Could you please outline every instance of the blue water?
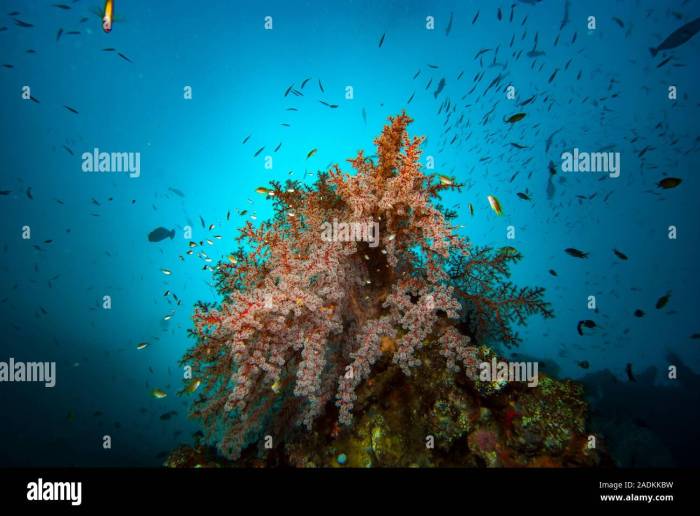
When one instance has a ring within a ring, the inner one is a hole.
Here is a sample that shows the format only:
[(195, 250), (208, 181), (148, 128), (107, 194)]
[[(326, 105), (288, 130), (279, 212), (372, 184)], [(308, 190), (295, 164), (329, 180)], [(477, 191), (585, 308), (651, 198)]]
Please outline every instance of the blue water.
[[(34, 384), (1, 384), (0, 465), (159, 465), (163, 452), (191, 439), (198, 426), (186, 419), (189, 400), (175, 395), (182, 386), (181, 354), (193, 343), (186, 335), (194, 302), (217, 300), (202, 259), (187, 256), (183, 227), (193, 227), (193, 241), (222, 235), (207, 251), (215, 261), (235, 248), (236, 227), (255, 215), (258, 222), (270, 215), (270, 206), (254, 190), (271, 179), (312, 179), (306, 174), (353, 157), (360, 148), (373, 155), (372, 143), (389, 116), (405, 108), (413, 119), (412, 134), (427, 136), (423, 155), (435, 157), (435, 172), (453, 176), (467, 187), (444, 197), (444, 204), (459, 211), (460, 232), (478, 245), (515, 246), (525, 257), (512, 273), (517, 284), (544, 286), (557, 316), (550, 321), (534, 316), (520, 332), (524, 342), (516, 352), (550, 362), (559, 377), (582, 379), (605, 373), (625, 383), (627, 362), (638, 375), (652, 366), (658, 373), (650, 389), (693, 389), (665, 378), (671, 351), (688, 378), (700, 371), (700, 347), (689, 336), (700, 331), (697, 300), (698, 198), (698, 37), (653, 59), (649, 50), (684, 23), (700, 16), (697, 1), (575, 1), (563, 30), (564, 2), (447, 1), (161, 2), (117, 1), (114, 30), (105, 35), (91, 1), (79, 0), (63, 11), (46, 2), (0, 1), (0, 62), (14, 66), (0, 68), (0, 189), (12, 192), (0, 198), (2, 352), (0, 359), (57, 361), (57, 387), (48, 390)], [(621, 153), (621, 177), (557, 172), (553, 199), (547, 199), (548, 164), (575, 147), (591, 152), (606, 149)], [(110, 152), (139, 152), (141, 175), (82, 173), (81, 155), (96, 148)], [(153, 244), (145, 237), (158, 225), (176, 229), (177, 238)], [(663, 191), (655, 185), (666, 175), (683, 178), (679, 188)], [(575, 327), (581, 319), (594, 319), (599, 327), (579, 337)], [(499, 218), (488, 208), (487, 195), (498, 196), (505, 214)], [(447, 124), (438, 109), (447, 98), (457, 107)], [(697, 407), (681, 405), (657, 417), (674, 418)], [(563, 252), (570, 246), (590, 253), (587, 259), (576, 259)], [(618, 398), (617, 406), (639, 401), (633, 389)], [(674, 431), (691, 441), (695, 425), (681, 425)], [(543, 57), (528, 58), (536, 32)], [(522, 110), (526, 119), (509, 126), (503, 119)], [(297, 90), (308, 77), (302, 96), (283, 95), (292, 83)], [(15, 10), (32, 28), (19, 27), (8, 14)], [(667, 307), (655, 310), (656, 300), (671, 290)], [(162, 401), (149, 396), (154, 387), (168, 392)], [(668, 85), (678, 86), (678, 100), (667, 99)], [(425, 30), (425, 16), (435, 16), (435, 30)], [(501, 73), (504, 80), (483, 95), (488, 84)], [(662, 438), (656, 441), (661, 456), (671, 444)], [(516, 100), (505, 99), (507, 85), (515, 86)], [(112, 436), (112, 450), (102, 449), (103, 435)], [(39, 103), (21, 99), (23, 85)], [(589, 295), (596, 296), (597, 312), (587, 309)], [(441, 77), (447, 84), (437, 98), (433, 94)], [(627, 262), (614, 257), (613, 247), (630, 256)], [(669, 225), (677, 226), (677, 240), (667, 238)], [(473, 78), (483, 70), (485, 74), (472, 94)], [(22, 226), (31, 227), (31, 240), (22, 240)], [(264, 30), (264, 16), (272, 16), (273, 30)], [(515, 241), (505, 238), (510, 224), (516, 229)], [(109, 311), (101, 307), (105, 294), (113, 300)], [(522, 201), (514, 194), (527, 191), (533, 201)], [(596, 16), (597, 29), (586, 28), (590, 15)], [(523, 108), (516, 104), (534, 95), (536, 100)], [(273, 169), (265, 169), (265, 156), (273, 156)], [(345, 99), (346, 86), (353, 87), (354, 99)], [(159, 416), (173, 410), (178, 414), (167, 421)], [(544, 142), (556, 130), (548, 153)], [(162, 293), (175, 292), (181, 305)], [(445, 35), (451, 12), (454, 25)], [(193, 99), (183, 98), (189, 85)], [(496, 107), (487, 123), (481, 119)]]

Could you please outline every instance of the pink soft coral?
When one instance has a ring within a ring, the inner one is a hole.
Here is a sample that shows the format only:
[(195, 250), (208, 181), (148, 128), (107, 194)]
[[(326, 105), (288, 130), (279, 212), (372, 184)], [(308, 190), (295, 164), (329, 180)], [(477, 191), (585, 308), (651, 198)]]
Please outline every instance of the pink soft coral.
[[(199, 304), (194, 312), (194, 333), (199, 342), (184, 357), (204, 386), (194, 412), (226, 455), (236, 458), (248, 441), (265, 433), (279, 437), (295, 422), (309, 427), (334, 398), (340, 423), (351, 424), (356, 388), (371, 375), (373, 366), (384, 353), (393, 353), (393, 361), (408, 375), (421, 364), (415, 353), (425, 342), (437, 341), (450, 369), (473, 365), (469, 336), (456, 331), (459, 319), (469, 322), (472, 338), (489, 337), (499, 333), (508, 344), (515, 340), (507, 322), (537, 311), (550, 315), (539, 290), (524, 290), (512, 296), (507, 283), (495, 285), (507, 272), (506, 264), (517, 257), (480, 255), (479, 262), (471, 267), (469, 245), (453, 231), (442, 210), (432, 202), (443, 189), (460, 188), (450, 182), (438, 182), (420, 172), (421, 138), (409, 138), (406, 129), (412, 119), (403, 114), (391, 119), (377, 140), (377, 165), (360, 153), (351, 162), (356, 174), (343, 173), (338, 166), (320, 175), (313, 188), (289, 180), (285, 186), (274, 182), (275, 217), (256, 228), (248, 222), (239, 238), (243, 246), (235, 255), (234, 263), (220, 263), (217, 268), (218, 287), (225, 299), (218, 305)], [(335, 220), (350, 224), (379, 225), (378, 246), (364, 241), (331, 241), (321, 238), (321, 225)]]

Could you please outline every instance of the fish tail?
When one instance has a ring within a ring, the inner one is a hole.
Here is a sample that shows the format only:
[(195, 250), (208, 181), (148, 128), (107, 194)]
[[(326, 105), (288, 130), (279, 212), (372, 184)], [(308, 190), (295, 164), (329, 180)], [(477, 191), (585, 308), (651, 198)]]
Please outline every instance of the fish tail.
[(651, 54), (654, 58), (658, 53), (658, 49), (656, 48), (649, 48)]
[(170, 239), (174, 239), (175, 235), (175, 230), (173, 230), (175, 229), (171, 230), (169, 235)]

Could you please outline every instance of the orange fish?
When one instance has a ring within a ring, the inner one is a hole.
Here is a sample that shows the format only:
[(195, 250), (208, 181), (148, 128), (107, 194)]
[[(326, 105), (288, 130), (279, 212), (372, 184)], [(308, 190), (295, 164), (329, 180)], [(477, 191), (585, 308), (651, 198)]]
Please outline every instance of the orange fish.
[(496, 214), (496, 215), (501, 216), (503, 213), (501, 205), (499, 201), (495, 196), (489, 195), (487, 198), (492, 209)]
[(114, 4), (113, 0), (106, 0), (105, 3), (102, 20), (102, 27), (105, 33), (111, 32), (114, 12)]

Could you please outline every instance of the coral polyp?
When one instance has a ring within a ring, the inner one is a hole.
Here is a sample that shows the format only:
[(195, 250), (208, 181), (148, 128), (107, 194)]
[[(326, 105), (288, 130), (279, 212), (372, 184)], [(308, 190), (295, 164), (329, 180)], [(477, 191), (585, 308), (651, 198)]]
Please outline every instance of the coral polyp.
[(202, 382), (192, 415), (202, 420), (209, 437), (227, 457), (236, 459), (247, 445), (266, 436), (278, 443), (301, 424), (310, 430), (321, 414), (336, 418), (339, 428), (351, 426), (359, 387), (372, 380), (376, 363), (387, 359), (409, 378), (422, 365), (421, 355), (426, 346), (437, 350), (450, 373), (473, 367), (477, 357), (477, 345), (518, 344), (512, 323), (524, 324), (531, 314), (553, 315), (540, 288), (517, 288), (508, 281), (510, 265), (522, 257), (513, 249), (474, 248), (450, 222), (456, 214), (439, 206), (442, 191), (460, 189), (461, 185), (423, 173), (420, 161), (422, 138), (408, 136), (407, 127), (412, 121), (405, 113), (391, 118), (376, 141), (376, 161), (361, 153), (349, 161), (355, 173), (346, 173), (337, 165), (319, 175), (313, 186), (294, 181), (272, 182), (267, 198), (274, 203), (274, 216), (256, 227), (250, 222), (240, 229), (239, 248), (228, 261), (219, 263), (215, 273), (221, 300), (213, 304), (199, 303), (193, 315), (195, 344), (182, 360)]

